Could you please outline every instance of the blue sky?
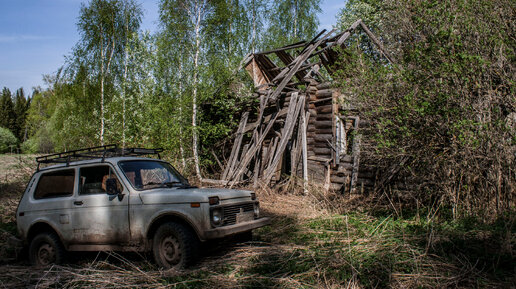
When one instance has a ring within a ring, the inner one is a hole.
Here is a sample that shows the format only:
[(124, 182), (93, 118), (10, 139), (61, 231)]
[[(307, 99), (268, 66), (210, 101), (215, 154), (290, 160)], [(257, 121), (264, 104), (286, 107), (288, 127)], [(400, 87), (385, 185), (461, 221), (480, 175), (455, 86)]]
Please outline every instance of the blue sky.
[[(75, 26), (82, 0), (0, 0), (0, 11), (2, 11), (0, 18), (0, 87), (7, 87), (13, 92), (22, 86), (26, 93), (31, 93), (33, 86), (44, 86), (41, 75), (55, 72), (64, 62), (64, 57), (69, 54), (80, 37)], [(322, 0), (322, 11), (320, 16), (321, 28), (331, 28), (336, 22), (336, 14), (345, 5), (345, 0)], [(141, 1), (144, 11), (144, 16), (142, 28), (146, 30), (155, 31), (158, 18), (158, 0), (146, 0)]]

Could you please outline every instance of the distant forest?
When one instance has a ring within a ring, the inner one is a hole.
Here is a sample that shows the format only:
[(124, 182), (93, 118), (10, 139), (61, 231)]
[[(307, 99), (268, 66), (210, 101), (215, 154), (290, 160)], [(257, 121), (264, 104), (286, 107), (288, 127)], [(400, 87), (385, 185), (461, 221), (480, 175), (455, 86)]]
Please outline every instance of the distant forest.
[[(321, 0), (234, 0), (218, 1), (196, 0), (163, 0), (159, 2), (159, 30), (154, 34), (142, 31), (140, 25), (143, 14), (140, 4), (133, 0), (94, 0), (83, 3), (76, 23), (80, 39), (54, 74), (43, 76), (47, 88), (36, 88), (28, 98), (21, 89), (12, 94), (7, 88), (2, 91), (0, 115), (0, 149), (6, 152), (11, 144), (28, 153), (43, 153), (111, 143), (127, 146), (163, 147), (176, 165), (185, 172), (213, 174), (216, 170), (214, 155), (223, 156), (227, 153), (228, 138), (237, 126), (241, 113), (256, 105), (251, 80), (240, 67), (245, 54), (310, 39), (317, 34)], [(512, 0), (410, 1), (349, 0), (340, 12), (335, 28), (344, 30), (357, 19), (363, 19), (397, 61), (397, 67), (386, 64), (362, 35), (356, 35), (347, 47), (337, 75), (332, 80), (373, 123), (373, 156), (380, 169), (397, 174), (412, 184), (418, 200), (429, 204), (444, 201), (453, 205), (453, 213), (478, 209), (488, 202), (498, 213), (508, 208), (515, 198), (516, 184), (516, 2)]]

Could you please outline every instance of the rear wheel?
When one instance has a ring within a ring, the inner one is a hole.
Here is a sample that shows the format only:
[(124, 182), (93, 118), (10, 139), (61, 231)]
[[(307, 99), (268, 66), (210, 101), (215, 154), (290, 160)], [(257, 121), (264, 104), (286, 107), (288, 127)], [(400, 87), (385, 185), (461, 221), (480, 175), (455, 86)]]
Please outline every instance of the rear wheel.
[(160, 267), (167, 268), (184, 268), (194, 263), (197, 257), (199, 241), (192, 230), (179, 223), (169, 222), (160, 226), (156, 232), (153, 239), (153, 253), (155, 261)]
[(31, 263), (35, 266), (47, 266), (51, 264), (60, 264), (64, 261), (65, 255), (65, 251), (58, 237), (55, 233), (45, 232), (37, 235), (33, 238), (30, 244), (29, 251), (29, 256)]

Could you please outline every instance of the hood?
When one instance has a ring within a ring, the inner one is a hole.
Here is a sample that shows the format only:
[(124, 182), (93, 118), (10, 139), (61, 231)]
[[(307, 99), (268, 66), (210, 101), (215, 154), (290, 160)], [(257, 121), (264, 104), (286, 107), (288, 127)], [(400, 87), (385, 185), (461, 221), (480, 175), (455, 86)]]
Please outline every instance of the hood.
[(142, 191), (138, 194), (144, 204), (162, 204), (173, 203), (208, 202), (208, 198), (214, 196), (218, 196), (221, 201), (230, 199), (249, 198), (249, 201), (251, 191), (226, 189), (210, 188), (191, 188), (187, 189), (169, 188), (160, 188), (146, 191)]

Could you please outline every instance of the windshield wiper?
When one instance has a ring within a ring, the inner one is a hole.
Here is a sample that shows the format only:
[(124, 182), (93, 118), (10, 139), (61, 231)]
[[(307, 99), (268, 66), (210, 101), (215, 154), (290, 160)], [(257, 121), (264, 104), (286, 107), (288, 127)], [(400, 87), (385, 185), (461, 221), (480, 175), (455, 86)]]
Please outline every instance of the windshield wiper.
[(183, 183), (179, 181), (173, 181), (169, 182), (163, 182), (165, 183), (162, 183), (168, 187), (173, 187), (177, 185), (182, 185)]

